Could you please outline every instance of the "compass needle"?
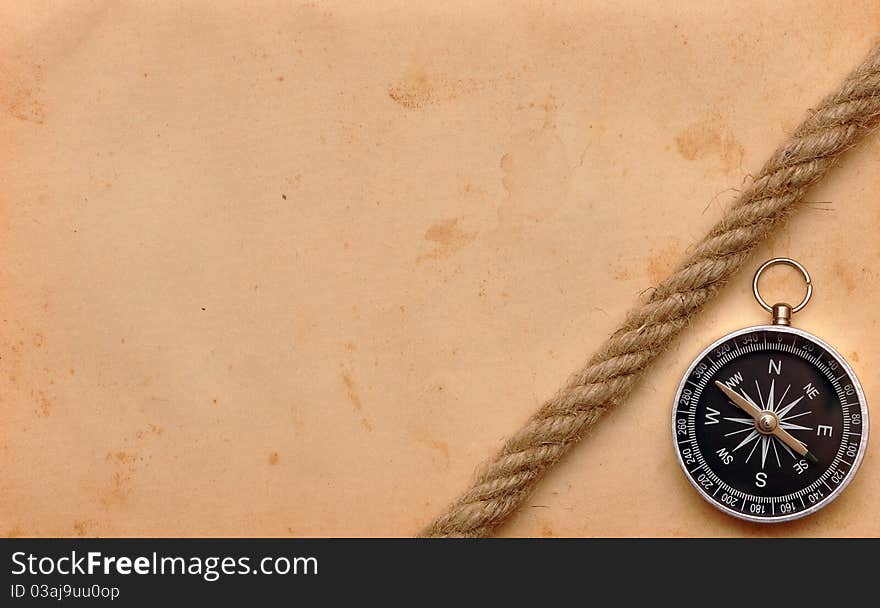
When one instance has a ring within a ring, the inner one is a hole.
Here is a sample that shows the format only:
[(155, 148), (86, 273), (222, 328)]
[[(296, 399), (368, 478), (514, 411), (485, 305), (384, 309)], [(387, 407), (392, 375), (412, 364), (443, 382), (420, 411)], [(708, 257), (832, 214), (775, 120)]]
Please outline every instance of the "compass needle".
[[(859, 468), (867, 444), (868, 412), (863, 391), (853, 370), (834, 348), (811, 334), (790, 326), (791, 316), (804, 307), (812, 292), (812, 284), (806, 271), (796, 261), (781, 257), (760, 267), (752, 286), (762, 306), (773, 314), (774, 324), (746, 327), (719, 338), (694, 359), (682, 378), (675, 399), (672, 430), (678, 460), (686, 477), (703, 498), (729, 515), (755, 522), (787, 521), (813, 513), (831, 502), (843, 491)], [(764, 269), (775, 264), (787, 264), (801, 271), (807, 286), (807, 297), (797, 306), (778, 304), (771, 306), (758, 297), (757, 279)]]
[(792, 459), (796, 461), (798, 460), (798, 456), (791, 450), (792, 449), (780, 440), (779, 441), (782, 446), (786, 451), (792, 458)]

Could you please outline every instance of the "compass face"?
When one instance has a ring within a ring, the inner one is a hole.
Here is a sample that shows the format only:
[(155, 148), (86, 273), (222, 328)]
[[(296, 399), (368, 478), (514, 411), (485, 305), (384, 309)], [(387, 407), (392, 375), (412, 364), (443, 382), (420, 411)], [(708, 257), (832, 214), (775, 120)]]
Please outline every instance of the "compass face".
[(868, 414), (862, 389), (852, 369), (832, 347), (806, 332), (786, 326), (757, 326), (734, 332), (714, 343), (694, 361), (680, 383), (673, 412), (672, 431), (680, 464), (689, 480), (706, 500), (731, 515), (752, 521), (777, 522), (800, 518), (830, 503), (852, 479), (862, 459), (868, 436)]

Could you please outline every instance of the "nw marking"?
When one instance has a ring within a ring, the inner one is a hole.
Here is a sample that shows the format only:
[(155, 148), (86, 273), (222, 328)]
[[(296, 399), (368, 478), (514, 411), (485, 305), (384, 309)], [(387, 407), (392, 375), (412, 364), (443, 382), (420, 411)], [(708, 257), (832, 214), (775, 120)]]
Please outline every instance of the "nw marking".
[(733, 376), (728, 379), (725, 383), (730, 389), (735, 389), (738, 384), (742, 382), (743, 378), (742, 373), (738, 371)]

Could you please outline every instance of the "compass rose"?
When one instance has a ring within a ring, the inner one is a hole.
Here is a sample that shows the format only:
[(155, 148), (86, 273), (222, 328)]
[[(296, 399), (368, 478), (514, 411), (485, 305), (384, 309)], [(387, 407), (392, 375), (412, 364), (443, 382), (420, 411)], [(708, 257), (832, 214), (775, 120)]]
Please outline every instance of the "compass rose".
[[(793, 421), (812, 413), (810, 410), (804, 411), (795, 410), (802, 401), (804, 394), (783, 405), (791, 387), (790, 382), (777, 400), (774, 377), (766, 391), (766, 400), (757, 380), (755, 380), (755, 388), (758, 399), (754, 400), (744, 388), (739, 389), (743, 397), (762, 411), (773, 413), (780, 427), (787, 431), (813, 431), (814, 427), (805, 426)], [(748, 463), (760, 446), (761, 469), (764, 470), (771, 448), (778, 468), (782, 467), (777, 444), (783, 448), (796, 462), (799, 458), (787, 445), (776, 436), (760, 433), (755, 427), (755, 420), (750, 417), (723, 417), (724, 420), (742, 425), (746, 427), (725, 434), (725, 438), (747, 433), (732, 451), (735, 452), (741, 449), (748, 449), (749, 445), (753, 444), (746, 458)]]

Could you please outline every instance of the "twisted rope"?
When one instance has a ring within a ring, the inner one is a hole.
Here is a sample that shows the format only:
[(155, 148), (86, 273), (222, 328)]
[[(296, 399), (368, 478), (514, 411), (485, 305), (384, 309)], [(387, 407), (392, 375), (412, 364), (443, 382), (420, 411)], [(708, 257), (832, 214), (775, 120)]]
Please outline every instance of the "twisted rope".
[(541, 477), (611, 408), (623, 402), (643, 372), (688, 323), (689, 318), (707, 302), (747, 260), (757, 245), (784, 221), (809, 188), (826, 173), (845, 150), (854, 145), (880, 120), (880, 45), (845, 80), (838, 90), (824, 99), (800, 125), (788, 141), (778, 148), (751, 184), (730, 207), (722, 218), (642, 304), (629, 312), (625, 320), (580, 370), (517, 431), (478, 475), (472, 485), (452, 505), (420, 534), (429, 537), (486, 537), (521, 505)]

